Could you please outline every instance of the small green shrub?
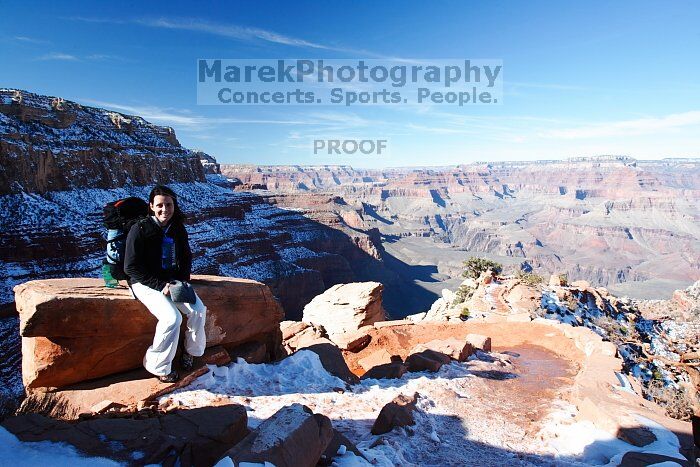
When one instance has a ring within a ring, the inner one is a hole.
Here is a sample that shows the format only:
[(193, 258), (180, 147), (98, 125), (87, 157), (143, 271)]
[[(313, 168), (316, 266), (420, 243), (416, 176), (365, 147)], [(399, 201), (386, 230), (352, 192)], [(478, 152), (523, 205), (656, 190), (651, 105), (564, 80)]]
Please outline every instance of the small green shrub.
[(463, 263), (465, 269), (462, 274), (463, 277), (476, 279), (483, 273), (490, 269), (495, 274), (500, 274), (504, 267), (499, 263), (491, 260), (475, 257), (471, 257)]
[(475, 291), (475, 289), (465, 285), (461, 285), (455, 293), (455, 297), (452, 303), (453, 306), (458, 305), (466, 301), (471, 298)]
[(558, 275), (560, 282), (563, 286), (567, 286), (568, 284), (568, 274), (564, 273)]
[(537, 274), (530, 272), (526, 272), (519, 270), (516, 274), (517, 279), (518, 279), (525, 284), (529, 286), (536, 286), (544, 283), (544, 278)]
[(569, 310), (574, 311), (578, 308), (579, 304), (579, 300), (575, 297), (572, 295), (566, 299), (566, 305)]

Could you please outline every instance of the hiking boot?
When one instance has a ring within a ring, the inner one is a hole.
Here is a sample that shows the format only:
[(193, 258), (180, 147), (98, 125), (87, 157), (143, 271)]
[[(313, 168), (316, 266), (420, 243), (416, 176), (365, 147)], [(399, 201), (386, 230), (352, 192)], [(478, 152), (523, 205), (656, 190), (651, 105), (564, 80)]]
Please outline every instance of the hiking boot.
[(185, 371), (188, 371), (192, 369), (194, 365), (194, 357), (185, 351), (182, 353), (181, 360), (181, 369)]
[(178, 373), (176, 371), (172, 371), (170, 374), (162, 376), (158, 376), (158, 380), (163, 383), (174, 383), (174, 382), (178, 381), (179, 377)]

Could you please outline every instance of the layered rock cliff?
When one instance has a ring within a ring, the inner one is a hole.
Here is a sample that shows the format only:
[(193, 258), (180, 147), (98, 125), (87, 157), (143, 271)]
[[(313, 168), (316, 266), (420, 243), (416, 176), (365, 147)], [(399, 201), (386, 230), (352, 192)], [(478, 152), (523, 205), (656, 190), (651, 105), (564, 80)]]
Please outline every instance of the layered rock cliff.
[[(409, 237), (415, 238), (414, 265), (436, 263), (438, 270), (452, 276), (459, 275), (459, 263), (468, 252), (497, 258), (513, 267), (550, 273), (563, 272), (624, 293), (645, 298), (664, 297), (700, 278), (700, 214), (697, 209), (700, 197), (700, 160), (637, 161), (631, 158), (601, 158), (563, 161), (484, 163), (438, 168), (356, 170), (346, 166), (254, 166), (222, 165), (222, 173), (253, 186), (264, 187), (291, 207), (306, 207), (312, 197), (336, 196), (335, 211), (355, 227), (367, 230), (375, 228), (385, 241), (392, 242)], [(442, 261), (435, 246), (449, 246), (457, 262)]]
[(147, 197), (150, 187), (157, 183), (169, 183), (178, 194), (181, 206), (185, 212), (194, 256), (193, 272), (248, 278), (266, 282), (280, 300), (290, 318), (300, 318), (301, 309), (314, 296), (334, 284), (362, 278), (373, 264), (380, 264), (380, 246), (365, 232), (349, 230), (341, 217), (324, 225), (298, 212), (277, 207), (265, 197), (231, 189), (234, 185), (221, 176), (218, 162), (209, 155), (184, 148), (178, 142), (172, 129), (156, 126), (140, 118), (17, 90), (1, 89), (0, 94), (0, 219), (3, 229), (0, 245), (0, 306), (12, 304), (12, 286), (33, 279), (98, 275), (104, 248), (104, 230), (100, 223), (103, 204), (127, 196)]
[(18, 90), (0, 89), (0, 194), (19, 193), (39, 193), (85, 187), (106, 189), (130, 185), (144, 185), (156, 182), (163, 183), (205, 181), (203, 168), (196, 154), (180, 145), (172, 128), (155, 126), (138, 117), (85, 106), (59, 98), (38, 95)]

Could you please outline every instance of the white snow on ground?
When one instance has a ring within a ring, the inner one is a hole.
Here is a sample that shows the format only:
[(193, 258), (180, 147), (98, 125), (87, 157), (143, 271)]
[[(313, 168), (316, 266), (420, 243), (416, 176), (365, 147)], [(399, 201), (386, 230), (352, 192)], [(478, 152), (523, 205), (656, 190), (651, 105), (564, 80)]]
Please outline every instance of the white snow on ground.
[[(275, 364), (249, 364), (241, 359), (227, 366), (210, 366), (211, 371), (183, 389), (160, 399), (161, 404), (189, 407), (197, 407), (224, 400), (241, 404), (248, 409), (249, 427), (253, 429), (283, 406), (297, 402), (331, 418), (333, 426), (348, 437), (374, 465), (443, 465), (453, 463), (472, 465), (586, 465), (594, 464), (613, 465), (627, 451), (640, 449), (615, 438), (589, 423), (572, 423), (575, 407), (561, 401), (552, 401), (553, 412), (538, 436), (526, 433), (509, 419), (507, 408), (499, 415), (489, 419), (471, 417), (468, 408), (481, 402), (472, 399), (470, 387), (478, 378), (469, 372), (467, 364), (455, 362), (444, 366), (438, 373), (409, 373), (400, 379), (366, 380), (352, 387), (326, 372), (315, 353), (302, 350)], [(382, 407), (400, 394), (412, 395), (415, 391), (419, 393), (415, 426), (396, 429), (384, 435), (376, 436), (369, 432)], [(642, 450), (678, 457), (678, 443), (673, 434), (647, 420), (639, 420), (657, 435), (658, 441)], [(337, 466), (361, 465), (362, 460), (346, 453), (333, 459)]]
[(496, 305), (496, 302), (493, 294), (498, 287), (499, 284), (495, 281), (493, 281), (487, 285), (485, 289), (485, 293), (484, 297), (486, 302), (490, 305), (491, 309), (495, 309)]
[(553, 454), (562, 461), (577, 462), (586, 465), (601, 465), (613, 467), (619, 465), (625, 453), (632, 451), (659, 454), (685, 461), (684, 456), (679, 452), (680, 444), (677, 437), (673, 433), (657, 423), (639, 415), (635, 415), (640, 427), (644, 427), (650, 430), (657, 438), (655, 442), (643, 447), (637, 447), (624, 441), (597, 427), (591, 421), (573, 421), (576, 414), (576, 407), (566, 402), (558, 401), (554, 405), (559, 408), (551, 413), (539, 434), (544, 439), (548, 440), (547, 451)]
[(60, 467), (99, 466), (119, 466), (119, 463), (105, 458), (81, 456), (72, 446), (62, 443), (55, 443), (46, 441), (33, 443), (20, 441), (0, 425), (0, 465), (5, 466), (16, 465), (14, 466), (26, 465)]
[(621, 385), (615, 388), (632, 394), (637, 394), (632, 387), (628, 377), (625, 373), (615, 372), (617, 378)]

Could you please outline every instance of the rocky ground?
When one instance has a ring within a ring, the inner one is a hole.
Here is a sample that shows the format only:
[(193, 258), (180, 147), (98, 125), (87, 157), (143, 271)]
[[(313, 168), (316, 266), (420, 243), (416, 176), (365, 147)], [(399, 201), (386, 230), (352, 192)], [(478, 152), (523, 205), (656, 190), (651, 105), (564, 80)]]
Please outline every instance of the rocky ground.
[[(673, 432), (677, 432), (687, 449), (688, 425), (669, 419), (659, 407), (625, 390), (615, 376), (622, 363), (615, 356), (615, 347), (584, 327), (574, 333), (572, 327), (541, 318), (535, 322), (477, 319), (463, 321), (378, 321), (370, 326), (348, 311), (348, 304), (343, 304), (345, 315), (329, 313), (325, 319), (313, 314), (304, 317), (314, 324), (283, 323), (284, 344), (293, 356), (273, 365), (257, 366), (240, 361), (199, 378), (193, 384), (161, 399), (161, 404), (177, 407), (194, 407), (233, 402), (246, 406), (252, 428), (288, 404), (299, 402), (329, 417), (334, 427), (355, 444), (364, 457), (375, 465), (446, 465), (454, 463), (472, 465), (628, 465), (632, 451), (678, 456), (680, 445)], [(377, 415), (388, 402), (415, 397), (414, 424), (377, 435), (374, 431)], [(473, 347), (473, 355), (433, 367), (434, 372), (418, 365), (413, 355), (422, 345), (447, 351), (446, 341), (466, 342), (486, 348)], [(330, 342), (322, 336), (327, 335), (343, 349), (344, 360), (354, 374), (363, 378), (349, 386), (322, 347)], [(337, 326), (340, 321), (347, 332), (326, 334), (324, 325)], [(335, 295), (329, 291), (324, 302), (330, 303)], [(478, 336), (490, 336), (488, 344)], [(354, 322), (356, 331), (349, 329)]]
[[(446, 292), (430, 312), (396, 321), (386, 321), (382, 303), (382, 283), (371, 282), (332, 286), (304, 308), (303, 322), (283, 321), (270, 336), (279, 336), (279, 347), (240, 344), (241, 329), (234, 320), (225, 325), (220, 311), (207, 331), (237, 344), (235, 348), (207, 353), (207, 365), (188, 375), (181, 384), (161, 387), (146, 375), (128, 372), (74, 385), (42, 397), (36, 392), (25, 401), (18, 416), (5, 419), (0, 434), (6, 441), (0, 457), (10, 459), (18, 451), (33, 459), (41, 456), (29, 441), (48, 440), (74, 446), (66, 452), (65, 445), (41, 445), (67, 462), (80, 463), (84, 454), (96, 462), (143, 460), (187, 465), (215, 452), (225, 465), (245, 461), (270, 461), (278, 465), (316, 465), (318, 461), (340, 465), (635, 465), (665, 461), (682, 464), (693, 455), (690, 424), (669, 417), (661, 406), (643, 398), (644, 389), (623, 373), (632, 367), (611, 334), (601, 333), (599, 310), (626, 310), (633, 305), (583, 283), (564, 285), (556, 276), (548, 286), (525, 283), (523, 279), (495, 277), (487, 273), (462, 285), (475, 287), (457, 301)], [(31, 286), (34, 295), (22, 294), (22, 335), (82, 329), (71, 324), (81, 313), (65, 307), (68, 289), (59, 294), (47, 290), (61, 281), (43, 281)], [(677, 294), (675, 313), (694, 315), (693, 289)], [(269, 307), (270, 300), (260, 300), (260, 321), (275, 324), (282, 314)], [(52, 307), (66, 308), (60, 328), (44, 326)], [(117, 298), (89, 294), (81, 299), (102, 310), (101, 302)], [(208, 299), (217, 310), (226, 304), (225, 294), (216, 288), (216, 297)], [(261, 284), (225, 279), (236, 287), (265, 287)], [(575, 309), (547, 307), (561, 301), (581, 304)], [(682, 376), (667, 369), (668, 384), (680, 384)], [(68, 367), (71, 356), (52, 356), (56, 364)], [(156, 449), (165, 435), (170, 437), (166, 449)], [(24, 354), (26, 368), (39, 356)], [(666, 352), (679, 351), (665, 340)], [(465, 305), (473, 315), (463, 322)], [(69, 420), (60, 423), (39, 413)], [(533, 294), (539, 290), (539, 303), (533, 303)]]
[(456, 291), (444, 290), (442, 298), (434, 303), (429, 312), (409, 317), (417, 322), (482, 318), (489, 320), (498, 319), (526, 322), (537, 316), (589, 329), (615, 345), (624, 362), (623, 371), (641, 385), (639, 392), (663, 405), (671, 416), (687, 420), (700, 405), (697, 392), (700, 385), (700, 294), (700, 283), (675, 292), (671, 300), (663, 301), (633, 300), (615, 297), (602, 287), (595, 288), (585, 281), (566, 282), (553, 275), (548, 284), (533, 282), (534, 275), (517, 277), (495, 277), (485, 274), (477, 280), (466, 279)]

